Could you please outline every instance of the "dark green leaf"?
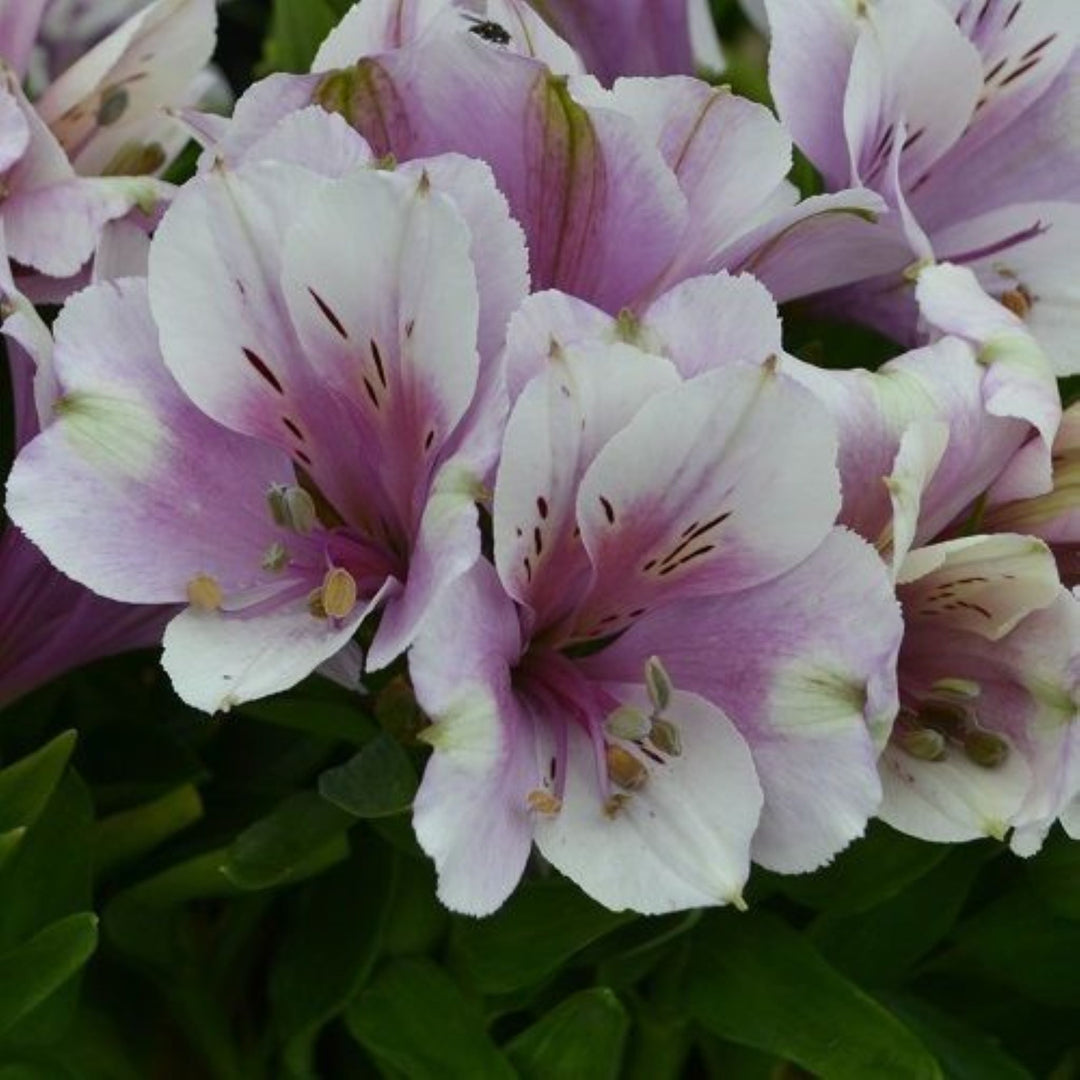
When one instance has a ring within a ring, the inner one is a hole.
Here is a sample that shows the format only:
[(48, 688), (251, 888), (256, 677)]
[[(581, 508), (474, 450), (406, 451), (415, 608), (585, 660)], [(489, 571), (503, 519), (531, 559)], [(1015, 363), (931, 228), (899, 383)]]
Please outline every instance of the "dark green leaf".
[(355, 704), (309, 698), (282, 697), (246, 703), (239, 708), (242, 713), (262, 722), (324, 738), (345, 741), (361, 746), (370, 740), (377, 730), (372, 720)]
[(199, 793), (193, 785), (187, 784), (180, 787), (155, 800), (132, 809), (118, 813), (98, 823), (94, 831), (94, 863), (96, 872), (103, 873), (122, 863), (133, 860), (152, 850), (167, 839), (202, 817), (203, 808)]
[(907, 836), (875, 821), (864, 838), (847, 849), (829, 866), (811, 875), (790, 876), (779, 879), (783, 891), (799, 902), (834, 915), (866, 911), (894, 896), (943, 860), (950, 850), (946, 845), (927, 843)]
[(395, 960), (358, 996), (347, 1011), (348, 1030), (385, 1070), (416, 1080), (514, 1080), (514, 1071), (489, 1037), (478, 1009), (443, 971), (428, 960)]
[(1062, 830), (1057, 829), (1051, 835), (1040, 852), (1024, 864), (1031, 882), (1041, 898), (1055, 913), (1069, 919), (1080, 920), (1080, 844), (1065, 835)]
[(915, 1032), (936, 1056), (950, 1080), (1032, 1080), (1032, 1074), (998, 1046), (991, 1036), (960, 1021), (930, 1004), (911, 995), (896, 993), (882, 994), (882, 1000), (909, 1028)]
[(483, 993), (503, 993), (534, 984), (553, 972), (587, 944), (636, 917), (631, 913), (610, 911), (585, 896), (576, 886), (561, 878), (527, 883), (495, 914), (483, 920), (457, 919), (453, 934), (454, 956), (465, 974)]
[(382, 817), (402, 812), (411, 805), (417, 786), (416, 773), (408, 756), (399, 744), (388, 734), (380, 733), (346, 763), (326, 771), (319, 778), (319, 793), (324, 799), (352, 815), (361, 818)]
[(942, 1075), (932, 1056), (913, 1034), (885, 1009), (829, 966), (805, 939), (786, 924), (770, 916), (719, 912), (704, 921), (696, 936), (686, 974), (685, 995), (688, 1011), (710, 1031), (734, 1042), (749, 1045), (799, 1065), (828, 1080), (866, 1080), (938, 1078)]
[(941, 965), (978, 975), (1009, 987), (1037, 1001), (1064, 1008), (1080, 1008), (1080, 923), (1057, 917), (1032, 889), (1021, 889), (1006, 895), (957, 928), (956, 935), (958, 946), (955, 956)]
[(321, 43), (337, 22), (337, 17), (332, 7), (323, 0), (274, 0), (272, 31), (267, 43), (263, 69), (292, 72), (306, 72)]
[(614, 1080), (618, 1076), (629, 1023), (626, 1011), (615, 994), (607, 988), (599, 987), (577, 993), (566, 999), (510, 1042), (505, 1048), (508, 1057), (524, 1080)]
[(41, 1004), (68, 981), (83, 965), (95, 949), (97, 942), (97, 919), (91, 912), (69, 916), (50, 924), (23, 944), (0, 954), (0, 1032), (6, 1031)]
[(989, 853), (980, 845), (969, 844), (951, 851), (947, 859), (892, 898), (866, 912), (848, 915), (825, 912), (812, 924), (809, 937), (826, 958), (849, 977), (867, 986), (884, 985), (901, 977), (948, 934), (961, 910), (977, 874)]
[(276, 1036), (282, 1041), (297, 1044), (289, 1065), (294, 1075), (313, 1075), (305, 1060), (304, 1048), (318, 1028), (345, 1008), (368, 977), (378, 951), (383, 928), (394, 893), (396, 858), (383, 846), (371, 843), (350, 859), (312, 881), (301, 893), (293, 918), (271, 970), (269, 989)]
[(75, 731), (66, 731), (34, 753), (0, 770), (0, 833), (33, 823), (52, 795), (68, 763), (77, 738)]
[(229, 849), (223, 869), (230, 881), (243, 889), (259, 889), (273, 887), (306, 875), (307, 868), (313, 861), (326, 866), (325, 853), (328, 848), (342, 858), (347, 854), (346, 830), (353, 820), (351, 816), (328, 803), (313, 792), (299, 792), (280, 804), (271, 814), (252, 825), (237, 837)]
[(89, 908), (91, 901), (91, 854), (90, 833), (92, 809), (88, 793), (75, 773), (69, 771), (60, 781), (34, 822), (0, 868), (0, 950), (22, 942), (50, 923), (69, 915)]

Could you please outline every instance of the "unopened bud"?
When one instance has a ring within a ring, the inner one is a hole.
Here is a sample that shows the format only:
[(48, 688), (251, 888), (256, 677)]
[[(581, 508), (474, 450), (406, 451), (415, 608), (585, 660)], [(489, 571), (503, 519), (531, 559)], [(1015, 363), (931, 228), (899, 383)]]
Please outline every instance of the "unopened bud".
[(612, 712), (604, 721), (604, 731), (609, 737), (633, 741), (638, 741), (649, 735), (652, 723), (646, 715), (633, 707), (623, 705)]
[(911, 756), (923, 761), (937, 761), (943, 759), (946, 754), (946, 744), (944, 736), (938, 731), (928, 728), (918, 728), (901, 732), (898, 736), (898, 742), (902, 749)]
[(657, 717), (653, 722), (650, 737), (651, 741), (657, 750), (672, 757), (679, 757), (682, 753), (682, 744), (680, 732), (676, 725), (667, 720)]
[(192, 607), (205, 612), (211, 612), (220, 609), (224, 599), (222, 590), (216, 579), (210, 575), (200, 574), (188, 582), (186, 591), (188, 600)]
[(609, 777), (614, 783), (628, 790), (636, 790), (643, 786), (648, 776), (648, 771), (645, 765), (634, 755), (619, 745), (609, 744), (606, 748), (606, 764)]
[(1009, 746), (1003, 738), (989, 731), (978, 729), (967, 732), (964, 738), (964, 750), (969, 759), (979, 766), (986, 768), (994, 768), (1002, 764), (1009, 755)]
[(658, 657), (652, 656), (646, 660), (644, 674), (646, 688), (655, 712), (660, 714), (669, 706), (673, 687), (670, 679), (662, 663)]
[(273, 485), (266, 496), (271, 514), (275, 524), (301, 534), (311, 533), (317, 519), (315, 504), (309, 493), (297, 485)]

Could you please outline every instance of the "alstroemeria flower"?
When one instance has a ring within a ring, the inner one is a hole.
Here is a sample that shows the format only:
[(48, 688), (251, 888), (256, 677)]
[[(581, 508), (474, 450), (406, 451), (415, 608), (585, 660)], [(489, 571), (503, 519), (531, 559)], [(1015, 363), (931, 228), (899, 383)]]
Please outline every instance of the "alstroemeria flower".
[[(502, 341), (477, 337), (505, 323), (526, 289), (522, 239), (483, 166), (447, 159), (405, 176), (360, 167), (335, 182), (284, 162), (263, 162), (235, 171), (216, 169), (185, 187), (163, 221), (152, 245), (149, 290), (138, 280), (92, 289), (70, 303), (58, 321), (56, 366), (61, 388), (57, 421), (20, 455), (9, 484), (9, 512), (59, 567), (106, 596), (135, 601), (190, 603), (166, 631), (164, 662), (182, 698), (209, 711), (289, 687), (345, 645), (365, 619), (382, 607), (367, 666), (387, 664), (407, 646), (435, 598), (480, 556), (474, 497), (497, 446), (499, 401), (476, 391)], [(444, 179), (490, 233), (479, 241), (439, 184)], [(488, 267), (473, 259), (473, 244), (492, 243), (504, 250), (503, 262)]]
[[(162, 113), (164, 106), (183, 103), (195, 78), (208, 59), (214, 46), (216, 10), (212, 0), (159, 0), (132, 17), (49, 85), (34, 103), (28, 101), (20, 84), (19, 66), (5, 73), (0, 87), (0, 176), (4, 195), (0, 208), (10, 257), (52, 279), (71, 279), (92, 258), (106, 224), (142, 210), (145, 214), (171, 195), (172, 187), (154, 178), (188, 138), (180, 125)], [(27, 60), (22, 43), (40, 16), (41, 5), (9, 5), (0, 14), (12, 20), (10, 45), (20, 66)], [(46, 299), (61, 299), (71, 287), (46, 283), (37, 291)]]
[(553, 34), (513, 33), (507, 45), (477, 34), (469, 15), (446, 4), (439, 12), (424, 5), (406, 5), (411, 20), (403, 33), (386, 19), (387, 8), (359, 6), (327, 40), (316, 59), (314, 76), (276, 76), (252, 87), (238, 103), (232, 122), (205, 130), (207, 165), (219, 156), (235, 164), (284, 117), (313, 103), (340, 114), (363, 135), (374, 153), (401, 161), (449, 151), (486, 161), (526, 234), (534, 288), (556, 288), (615, 313), (625, 307), (641, 308), (681, 279), (722, 269), (753, 269), (782, 299), (845, 283), (889, 264), (839, 263), (821, 255), (837, 246), (847, 251), (885, 203), (874, 193), (859, 189), (798, 203), (795, 189), (783, 179), (790, 166), (790, 141), (768, 111), (692, 78), (622, 79), (608, 93), (592, 78), (576, 74)]
[(1068, 0), (880, 0), (856, 6), (825, 0), (768, 0), (773, 41), (769, 75), (781, 116), (833, 191), (859, 183), (882, 193), (896, 212), (877, 240), (884, 248), (903, 248), (893, 267), (829, 302), (831, 306), (913, 345), (918, 339), (915, 304), (902, 272), (914, 261), (934, 259), (970, 266), (990, 293), (1025, 319), (1060, 373), (1080, 370), (1076, 282), (1080, 277), (1075, 238), (1080, 227), (1080, 142), (1076, 141), (1078, 60), (1075, 9)]
[(438, 601), (409, 656), (417, 698), (435, 722), (425, 737), (435, 748), (414, 806), (417, 837), (438, 866), (440, 896), (451, 908), (480, 915), (499, 906), (521, 875), (532, 845), (597, 900), (611, 907), (656, 912), (739, 900), (751, 860), (791, 873), (817, 867), (862, 831), (880, 796), (873, 739), (884, 734), (895, 710), (895, 658), (901, 626), (882, 565), (867, 544), (831, 525), (839, 503), (832, 424), (811, 396), (774, 370), (780, 334), (774, 306), (764, 301), (761, 324), (732, 318), (733, 333), (716, 340), (707, 300), (751, 316), (755, 282), (719, 278), (680, 287), (670, 306), (695, 312), (699, 340), (711, 333), (711, 363), (673, 337), (670, 359), (606, 337), (607, 316), (591, 308), (598, 333), (564, 342), (554, 321), (543, 336), (544, 315), (582, 302), (553, 293), (531, 299), (519, 312), (510, 336), (509, 382), (515, 399), (502, 448), (493, 504), (494, 568), (481, 561)]
[[(15, 525), (0, 526), (0, 708), (68, 670), (107, 655), (158, 643), (171, 609), (117, 603), (99, 597), (56, 570)], [(37, 435), (43, 421), (48, 424), (56, 390), (52, 369), (52, 338), (31, 305), (17, 291), (7, 269), (7, 260), (0, 255), (0, 283), (5, 315), (3, 326), (13, 398), (15, 448), (20, 448)]]
[(1021, 321), (982, 292), (970, 270), (943, 265), (923, 269), (916, 289), (923, 316), (942, 336), (932, 344), (893, 360), (876, 372), (823, 370), (786, 359), (786, 370), (818, 395), (838, 422), (844, 505), (839, 519), (873, 542), (892, 565), (906, 622), (899, 664), (901, 712), (881, 760), (885, 798), (879, 815), (897, 828), (928, 840), (954, 841), (1012, 832), (1013, 849), (1026, 855), (1037, 848), (1050, 825), (1080, 785), (1075, 730), (1080, 691), (1078, 602), (1060, 583), (1052, 556), (1041, 540), (1015, 534), (964, 536), (971, 528), (986, 528), (982, 508), (993, 490), (1043, 498), (1051, 484), (1051, 447), (1060, 419), (1060, 404), (1050, 365)]
[(982, 518), (983, 527), (990, 531), (1013, 531), (1039, 537), (1048, 543), (1056, 558), (1062, 582), (1071, 589), (1080, 584), (1080, 402), (1076, 402), (1065, 411), (1052, 448), (1052, 489), (1047, 493), (1025, 498), (1004, 490), (1004, 484), (991, 490), (988, 508)]

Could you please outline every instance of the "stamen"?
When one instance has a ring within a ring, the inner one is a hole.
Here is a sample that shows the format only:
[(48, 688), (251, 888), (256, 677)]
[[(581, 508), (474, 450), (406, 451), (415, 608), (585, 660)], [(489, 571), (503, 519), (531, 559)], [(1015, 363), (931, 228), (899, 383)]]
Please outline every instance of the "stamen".
[(213, 576), (206, 574), (199, 574), (188, 582), (186, 591), (189, 603), (198, 610), (208, 612), (219, 610), (224, 600), (223, 592), (218, 582)]
[(944, 736), (938, 731), (928, 728), (914, 728), (899, 733), (898, 740), (900, 747), (911, 756), (923, 761), (940, 761), (946, 756), (946, 742)]
[(543, 815), (552, 816), (558, 814), (562, 807), (562, 799), (547, 790), (535, 789), (527, 795), (526, 801), (529, 809)]
[(272, 518), (276, 524), (302, 535), (310, 534), (318, 520), (314, 501), (307, 491), (296, 485), (275, 485), (271, 486), (267, 494), (267, 500)]
[(623, 705), (610, 714), (605, 720), (603, 725), (605, 733), (610, 737), (632, 741), (636, 741), (649, 737), (653, 724), (649, 717), (640, 711), (630, 706)]
[(658, 656), (651, 656), (646, 660), (644, 673), (645, 685), (656, 715), (660, 714), (669, 706), (673, 687), (671, 680)]
[(652, 728), (649, 736), (652, 743), (660, 752), (672, 757), (682, 756), (682, 744), (680, 732), (676, 725), (665, 719), (657, 717), (653, 719)]
[(611, 780), (621, 787), (631, 791), (639, 789), (644, 785), (648, 777), (648, 769), (638, 758), (621, 746), (614, 744), (608, 744), (605, 749), (605, 758), (608, 775)]
[(289, 554), (287, 549), (281, 542), (274, 542), (267, 549), (262, 558), (261, 565), (264, 570), (275, 573), (281, 572), (287, 565), (289, 561)]
[(1001, 765), (1009, 755), (1009, 746), (1001, 737), (989, 731), (978, 729), (974, 729), (967, 732), (964, 737), (964, 751), (968, 758), (976, 764), (984, 768), (992, 769)]
[(333, 567), (326, 573), (321, 591), (322, 606), (328, 617), (345, 618), (357, 604), (357, 584), (352, 575), (342, 567)]

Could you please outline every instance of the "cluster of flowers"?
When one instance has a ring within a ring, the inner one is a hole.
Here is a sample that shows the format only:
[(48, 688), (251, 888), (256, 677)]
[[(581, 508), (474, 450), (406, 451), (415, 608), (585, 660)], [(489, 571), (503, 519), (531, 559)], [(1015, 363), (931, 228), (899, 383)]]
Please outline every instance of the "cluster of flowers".
[[(208, 713), (287, 688), (326, 663), (347, 674), (359, 630), (369, 672), (405, 657), (433, 749), (413, 811), (417, 838), (437, 864), (441, 899), (460, 912), (489, 913), (513, 890), (533, 847), (603, 904), (650, 913), (740, 900), (751, 862), (792, 874), (825, 864), (877, 816), (911, 835), (945, 842), (994, 835), (1031, 854), (1056, 820), (1080, 833), (1080, 599), (1080, 412), (1063, 412), (1055, 375), (1080, 371), (1080, 159), (1076, 13), (1071, 0), (769, 0), (771, 84), (780, 115), (684, 73), (720, 61), (703, 3), (563, 0), (499, 0), (362, 0), (324, 42), (308, 75), (274, 75), (251, 87), (228, 121), (184, 105), (211, 45), (210, 0), (157, 0), (30, 103), (7, 76), (1, 217), (16, 274), (3, 282), (14, 377), (25, 424), (32, 367), (41, 432), (23, 446), (9, 478), (2, 587), (25, 624), (38, 623), (57, 579), (57, 617), (98, 653), (124, 601), (144, 630), (169, 617), (162, 660), (181, 698)], [(784, 352), (776, 303), (796, 299), (807, 309), (871, 324), (911, 349), (876, 371), (819, 369)], [(170, 157), (165, 138), (145, 132), (166, 102), (204, 147), (197, 176), (176, 191), (148, 176)], [(50, 336), (24, 297), (24, 279), (78, 274), (93, 283), (70, 296)], [(793, 139), (819, 170), (826, 192), (802, 200), (789, 181)], [(75, 586), (30, 559), (25, 533), (62, 572), (103, 596), (74, 611)], [(37, 171), (39, 141), (64, 182)]]

